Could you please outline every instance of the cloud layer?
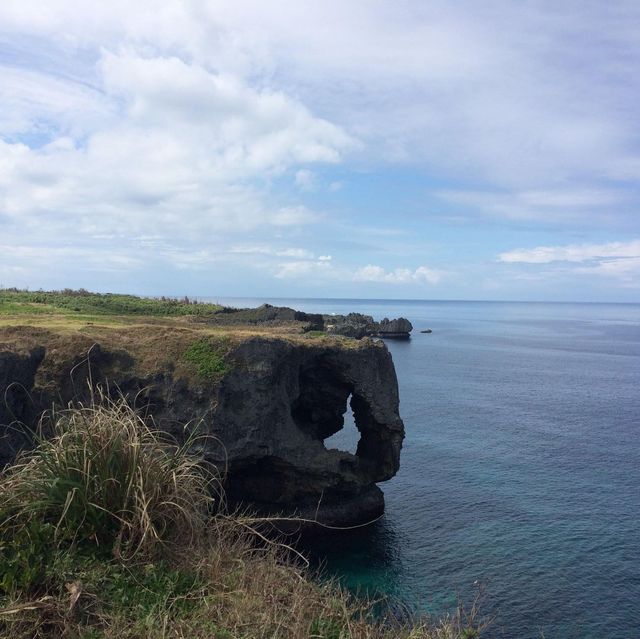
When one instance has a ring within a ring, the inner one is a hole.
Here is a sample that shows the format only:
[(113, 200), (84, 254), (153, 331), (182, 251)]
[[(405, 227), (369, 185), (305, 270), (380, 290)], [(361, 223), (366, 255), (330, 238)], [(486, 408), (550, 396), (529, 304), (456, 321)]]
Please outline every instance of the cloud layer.
[(542, 265), (554, 265), (556, 269), (567, 270), (584, 275), (601, 276), (624, 287), (637, 288), (640, 275), (640, 240), (628, 242), (615, 242), (604, 244), (578, 244), (563, 246), (541, 246), (530, 249), (518, 249), (499, 254), (499, 260), (508, 263), (518, 263)]
[(432, 284), (437, 284), (443, 278), (443, 273), (425, 266), (420, 266), (413, 271), (406, 268), (397, 268), (391, 271), (387, 271), (382, 267), (374, 265), (367, 265), (357, 270), (354, 275), (354, 281), (375, 282), (381, 282), (397, 284), (403, 284), (415, 282), (424, 282)]
[(564, 246), (541, 246), (530, 249), (518, 249), (500, 254), (499, 259), (504, 262), (519, 262), (537, 264), (544, 264), (558, 261), (563, 262), (584, 262), (593, 260), (616, 259), (627, 259), (640, 258), (640, 241), (633, 241), (629, 242), (616, 242), (604, 244), (579, 244)]
[[(514, 269), (569, 264), (576, 280), (596, 272), (625, 288), (633, 287), (638, 242), (620, 240), (639, 237), (637, 184), (640, 177), (640, 114), (638, 110), (640, 47), (634, 26), (640, 19), (640, 6), (629, 0), (609, 5), (573, 1), (524, 4), (495, 0), (483, 3), (326, 1), (275, 2), (178, 0), (125, 2), (6, 0), (0, 4), (0, 244), (0, 283), (54, 286), (123, 287), (149, 293), (161, 282), (179, 290), (194, 281), (188, 274), (209, 273), (211, 286), (220, 287), (235, 273), (241, 292), (308, 280), (330, 293), (341, 281), (352, 284), (344, 293), (381, 293), (402, 287), (420, 297), (434, 290), (448, 297), (473, 294), (479, 281), (523, 276)], [(73, 262), (92, 272), (81, 282)]]

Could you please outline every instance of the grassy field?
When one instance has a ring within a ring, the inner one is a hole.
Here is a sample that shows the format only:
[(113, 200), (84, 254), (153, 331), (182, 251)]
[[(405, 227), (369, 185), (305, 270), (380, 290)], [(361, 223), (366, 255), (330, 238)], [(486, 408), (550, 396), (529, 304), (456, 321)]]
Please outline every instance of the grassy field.
[[(167, 352), (165, 360), (177, 355), (171, 344), (182, 334), (191, 334), (184, 338), (193, 342), (209, 338), (222, 339), (228, 337), (233, 345), (256, 336), (283, 338), (296, 341), (335, 341), (337, 337), (328, 335), (323, 331), (304, 329), (303, 322), (289, 321), (260, 321), (259, 309), (246, 309), (238, 311), (215, 304), (201, 303), (186, 299), (144, 298), (130, 295), (89, 293), (83, 290), (42, 291), (32, 292), (13, 289), (0, 289), (0, 342), (9, 345), (22, 343), (21, 336), (26, 337), (29, 329), (45, 330), (50, 334), (87, 337), (116, 348), (123, 347), (135, 354), (137, 342), (146, 343), (157, 342), (157, 353)], [(187, 356), (205, 375), (212, 377), (215, 354), (209, 356), (195, 345)], [(357, 348), (360, 344), (355, 340), (341, 340), (342, 348)], [(209, 366), (209, 374), (204, 370)]]
[(218, 304), (200, 303), (184, 298), (180, 300), (171, 298), (144, 298), (130, 295), (90, 293), (84, 290), (42, 291), (32, 292), (13, 289), (0, 290), (0, 315), (59, 313), (83, 316), (140, 316), (163, 317), (190, 316), (206, 316), (214, 314), (223, 309)]

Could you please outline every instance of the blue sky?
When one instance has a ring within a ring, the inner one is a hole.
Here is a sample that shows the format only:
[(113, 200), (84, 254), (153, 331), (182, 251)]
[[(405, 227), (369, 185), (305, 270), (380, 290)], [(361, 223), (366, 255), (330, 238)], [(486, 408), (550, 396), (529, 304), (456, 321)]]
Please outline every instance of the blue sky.
[(0, 284), (33, 288), (85, 287), (92, 290), (181, 295), (617, 301), (640, 302), (640, 108), (640, 6), (639, 2), (379, 1), (220, 2), (209, 0), (124, 1), (4, 0), (0, 5)]

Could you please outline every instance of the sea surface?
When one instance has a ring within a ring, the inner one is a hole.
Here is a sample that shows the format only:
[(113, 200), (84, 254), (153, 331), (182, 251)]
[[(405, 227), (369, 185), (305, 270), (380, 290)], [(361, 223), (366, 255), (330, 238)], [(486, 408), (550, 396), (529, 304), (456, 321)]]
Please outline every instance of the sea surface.
[[(402, 416), (407, 427), (399, 474), (382, 485), (387, 503), (385, 516), (372, 526), (317, 542), (309, 548), (316, 560), (322, 559), (328, 572), (337, 575), (352, 588), (395, 596), (417, 610), (440, 615), (454, 608), (459, 598), (470, 604), (479, 588), (485, 593), (482, 611), (495, 619), (485, 637), (531, 638), (640, 639), (640, 305), (370, 300), (227, 299), (219, 301), (236, 306), (255, 306), (265, 301), (312, 312), (331, 313), (363, 312), (376, 318), (405, 316), (414, 323), (411, 341), (387, 341), (398, 375)], [(327, 446), (353, 450), (359, 436), (348, 413), (343, 431), (325, 442)], [(419, 333), (429, 327), (433, 334)]]

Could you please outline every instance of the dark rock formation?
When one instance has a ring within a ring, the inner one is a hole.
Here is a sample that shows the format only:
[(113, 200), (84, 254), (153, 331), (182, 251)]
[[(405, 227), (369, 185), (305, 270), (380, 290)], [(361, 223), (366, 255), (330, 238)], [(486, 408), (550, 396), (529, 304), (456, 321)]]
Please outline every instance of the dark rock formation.
[(358, 339), (375, 336), (385, 338), (408, 338), (413, 327), (407, 319), (401, 318), (390, 320), (386, 318), (377, 323), (372, 316), (356, 313), (350, 313), (346, 315), (323, 315), (300, 312), (288, 307), (277, 307), (266, 303), (256, 309), (245, 309), (225, 308), (213, 315), (194, 317), (192, 321), (223, 326), (248, 325), (263, 325), (280, 326), (295, 322), (299, 323), (303, 331), (324, 330), (329, 334)]
[[(230, 371), (216, 384), (179, 376), (171, 363), (142, 371), (133, 356), (122, 347), (131, 336), (125, 334), (107, 344), (96, 345), (87, 337), (64, 338), (47, 336), (46, 331), (38, 331), (20, 348), (0, 342), (0, 424), (7, 424), (19, 420), (32, 427), (38, 414), (55, 403), (63, 405), (74, 399), (88, 399), (88, 380), (125, 394), (137, 407), (154, 417), (156, 425), (180, 438), (184, 436), (183, 424), (188, 422), (212, 437), (203, 441), (204, 456), (227, 471), (226, 488), (230, 502), (247, 504), (264, 512), (296, 513), (334, 525), (346, 525), (368, 521), (383, 511), (383, 496), (376, 483), (387, 480), (397, 472), (404, 431), (398, 411), (398, 387), (391, 356), (383, 343), (370, 340), (351, 342), (252, 338), (237, 344), (229, 354)], [(326, 449), (323, 440), (343, 428), (343, 416), (349, 400), (360, 436), (356, 454)], [(27, 437), (7, 428), (0, 443), (0, 465), (9, 461)]]
[(30, 432), (20, 425), (29, 424), (34, 425), (38, 414), (38, 408), (34, 403), (31, 395), (37, 371), (45, 355), (45, 349), (41, 346), (29, 350), (20, 352), (0, 352), (0, 435), (4, 435), (0, 442), (0, 468), (14, 457), (20, 449), (29, 444)]
[(379, 323), (378, 330), (378, 336), (385, 338), (395, 338), (406, 339), (410, 337), (410, 332), (412, 331), (413, 327), (410, 321), (404, 318), (400, 318), (392, 320), (385, 318)]
[(306, 313), (287, 307), (277, 307), (266, 303), (257, 308), (250, 308), (240, 309), (227, 307), (215, 314), (210, 316), (195, 317), (194, 320), (207, 323), (227, 326), (242, 325), (257, 325), (264, 324), (277, 326), (290, 322), (301, 322), (303, 330), (323, 330), (323, 315)]
[[(242, 344), (235, 354), (239, 365), (224, 381), (214, 421), (221, 439), (228, 444), (230, 497), (243, 501), (249, 495), (266, 506), (295, 504), (309, 513), (324, 501), (330, 507), (366, 494), (371, 503), (375, 483), (391, 478), (398, 468), (403, 429), (398, 413), (397, 383), (390, 355), (384, 346), (370, 342), (354, 349), (322, 346), (312, 347), (254, 339)], [(324, 448), (323, 440), (342, 428), (348, 398), (361, 436), (356, 455)], [(382, 511), (381, 497), (366, 509)], [(374, 513), (356, 514), (356, 519), (365, 519)]]
[(413, 327), (410, 321), (404, 318), (400, 318), (391, 320), (384, 318), (381, 322), (377, 322), (370, 316), (357, 313), (351, 313), (347, 315), (324, 315), (324, 321), (325, 329), (328, 333), (338, 335), (360, 339), (366, 336), (374, 336), (385, 338), (405, 339), (409, 338)]
[(328, 333), (358, 339), (368, 336), (374, 335), (377, 331), (378, 325), (371, 316), (355, 313), (351, 313), (347, 315), (327, 315), (323, 316), (325, 329)]

